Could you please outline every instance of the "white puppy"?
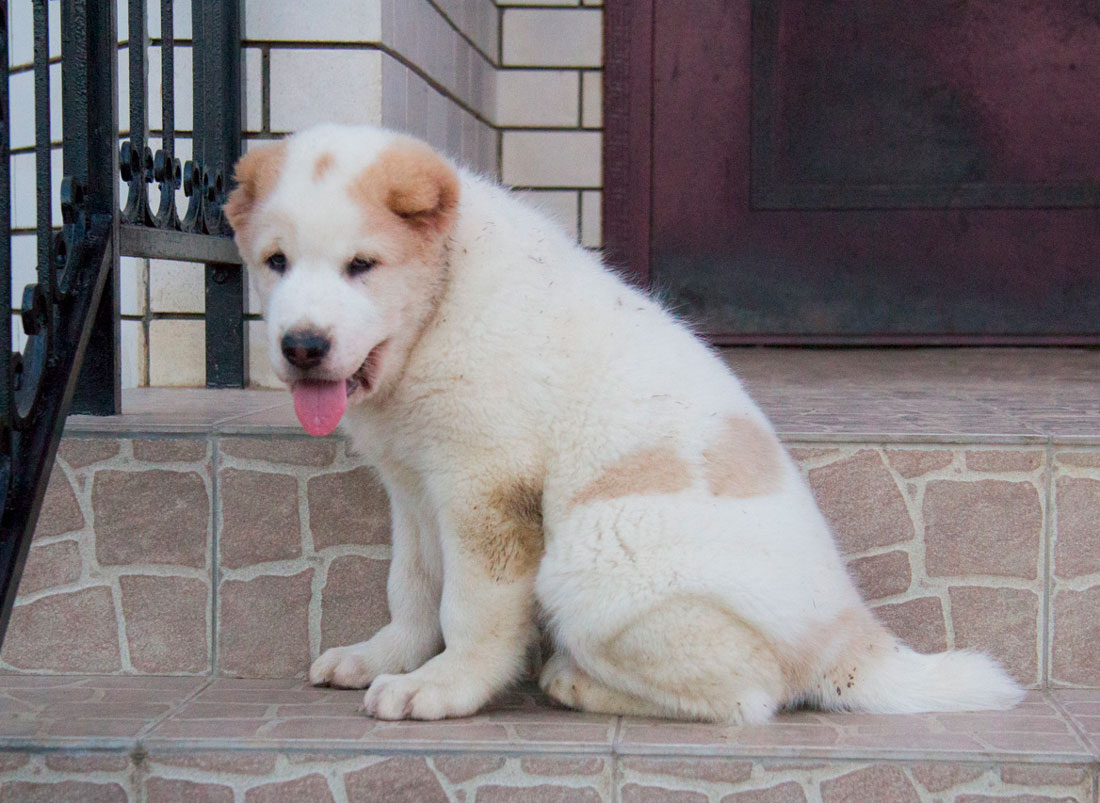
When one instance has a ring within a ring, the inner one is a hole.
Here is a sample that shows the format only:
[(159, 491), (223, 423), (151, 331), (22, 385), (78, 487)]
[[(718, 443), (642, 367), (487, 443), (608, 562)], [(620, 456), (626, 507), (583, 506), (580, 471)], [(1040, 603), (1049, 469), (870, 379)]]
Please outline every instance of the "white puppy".
[(392, 621), (367, 642), (328, 650), (311, 666), (312, 683), (366, 688), (365, 709), (375, 717), (433, 719), (472, 714), (519, 676), (540, 616), (550, 629), (556, 650), (539, 681), (548, 694), (567, 706), (593, 711), (733, 722), (761, 722), (785, 705), (805, 702), (827, 709), (902, 712), (1009, 707), (1022, 693), (992, 660), (968, 651), (922, 656), (903, 646), (874, 619), (855, 590), (810, 492), (762, 414), (719, 358), (653, 300), (628, 286), (544, 217), (492, 184), (459, 169), (421, 142), (377, 128), (321, 126), (244, 156), (226, 210), (264, 306), (274, 370), (293, 389), (296, 411), (307, 432), (327, 435), (341, 422), (357, 449), (379, 470), (393, 508), (393, 558), (388, 587)]

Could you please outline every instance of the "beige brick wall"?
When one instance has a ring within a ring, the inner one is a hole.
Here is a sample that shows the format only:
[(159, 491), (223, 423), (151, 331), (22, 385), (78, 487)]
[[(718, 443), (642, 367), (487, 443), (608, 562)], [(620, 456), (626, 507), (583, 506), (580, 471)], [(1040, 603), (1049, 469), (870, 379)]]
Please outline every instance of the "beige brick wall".
[[(586, 247), (601, 247), (602, 0), (324, 0), (316, 4), (289, 0), (245, 0), (244, 56), (246, 148), (320, 121), (380, 124), (422, 137), (468, 167), (501, 180), (553, 216)], [(146, 385), (202, 385), (205, 380), (203, 267), (195, 264), (124, 258), (121, 269), (123, 387)], [(13, 287), (17, 295), (34, 277), (34, 235), (33, 79), (25, 68), (11, 77), (13, 169)], [(176, 127), (183, 132), (191, 127), (190, 1), (176, 0)], [(278, 386), (266, 357), (266, 340), (256, 298), (251, 298), (250, 369), (254, 385)], [(30, 4), (9, 3), (12, 66), (29, 63), (31, 52)], [(149, 127), (160, 127), (160, 51), (149, 49)], [(123, 52), (119, 73), (121, 126), (128, 127), (127, 61)], [(53, 109), (55, 139), (60, 140), (60, 80), (56, 66)], [(149, 2), (149, 28), (153, 38), (159, 33), (159, 3)], [(51, 3), (51, 35), (59, 52), (58, 6)], [(187, 134), (176, 139), (177, 154), (183, 161), (191, 156)], [(126, 32), (126, 2), (118, 0), (120, 33)], [(53, 166), (54, 184), (61, 183), (60, 150)], [(17, 320), (13, 327), (15, 348), (24, 344)], [(185, 210), (187, 203), (181, 192), (177, 203)]]

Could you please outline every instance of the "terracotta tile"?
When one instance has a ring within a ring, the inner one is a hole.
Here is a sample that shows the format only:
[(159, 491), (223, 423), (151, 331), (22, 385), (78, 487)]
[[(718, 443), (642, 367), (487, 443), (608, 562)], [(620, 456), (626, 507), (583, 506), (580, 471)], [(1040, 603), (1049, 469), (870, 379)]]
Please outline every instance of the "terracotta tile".
[(498, 757), (489, 757), (473, 755), (441, 755), (433, 758), (432, 762), (436, 769), (449, 781), (454, 784), (462, 784), (477, 777), (490, 774), (504, 767), (506, 759)]
[(85, 522), (71, 485), (60, 466), (56, 465), (52, 469), (36, 527), (35, 535), (39, 537), (58, 535), (83, 529)]
[(46, 544), (32, 544), (18, 589), (20, 595), (30, 595), (49, 588), (74, 583), (80, 578), (83, 563), (76, 540), (65, 540)]
[(119, 578), (123, 615), (131, 663), (136, 671), (153, 674), (196, 673), (210, 671), (208, 648), (209, 634), (207, 609), (211, 594), (209, 587), (201, 580), (190, 578), (141, 575), (125, 575)]
[(191, 701), (183, 706), (172, 716), (176, 719), (261, 719), (267, 716), (271, 706), (266, 703), (214, 702)]
[(0, 752), (0, 772), (12, 772), (26, 765), (30, 760), (30, 755), (26, 753), (6, 752)]
[(294, 780), (271, 783), (249, 789), (245, 795), (245, 803), (301, 803), (306, 800), (312, 803), (325, 803), (325, 801), (334, 801), (327, 782), (321, 774), (312, 774)]
[(912, 479), (947, 467), (953, 462), (955, 455), (954, 451), (941, 449), (885, 449), (884, 453), (890, 466), (906, 479)]
[(1100, 540), (1097, 536), (1097, 524), (1100, 520), (1100, 480), (1062, 476), (1056, 480), (1056, 497), (1054, 565), (1054, 575), (1059, 578), (1072, 578), (1100, 572)]
[(58, 457), (63, 460), (72, 468), (78, 469), (112, 458), (120, 453), (120, 441), (113, 438), (82, 438), (65, 436), (61, 441), (58, 451)]
[(879, 605), (873, 608), (875, 615), (896, 635), (906, 644), (916, 651), (928, 653), (944, 651), (947, 647), (947, 635), (942, 603), (938, 597), (920, 597), (905, 602)]
[(204, 439), (193, 439), (167, 438), (165, 439), (133, 439), (133, 449), (135, 458), (140, 461), (159, 463), (180, 462), (194, 462), (206, 459), (208, 452), (208, 442)]
[(124, 787), (117, 783), (99, 783), (82, 781), (66, 780), (64, 781), (42, 782), (17, 781), (0, 783), (0, 800), (19, 801), (19, 803), (57, 803), (57, 801), (80, 801), (80, 803), (128, 803), (130, 798)]
[(925, 565), (930, 576), (995, 575), (1037, 579), (1043, 517), (1037, 488), (1030, 483), (987, 480), (968, 482), (933, 480), (926, 487), (923, 506), (925, 525)]
[(152, 729), (148, 736), (154, 746), (160, 745), (165, 741), (224, 740), (231, 739), (243, 741), (256, 739), (259, 730), (267, 723), (262, 719), (181, 720), (170, 717)]
[(532, 775), (555, 777), (559, 776), (596, 775), (602, 773), (606, 767), (606, 761), (602, 758), (570, 758), (533, 756), (522, 758), (520, 762), (521, 769), (525, 772)]
[(275, 771), (276, 757), (273, 753), (255, 751), (247, 752), (232, 751), (212, 752), (184, 752), (176, 753), (164, 751), (154, 751), (148, 756), (151, 764), (199, 770), (204, 772), (259, 776), (270, 776)]
[(99, 740), (124, 739), (129, 740), (137, 737), (147, 724), (139, 719), (116, 719), (103, 718), (99, 719), (73, 719), (47, 720), (38, 731), (43, 738), (68, 740), (75, 739), (87, 740), (94, 743)]
[(268, 463), (287, 464), (317, 467), (330, 466), (335, 460), (339, 441), (335, 439), (327, 439), (292, 437), (222, 437), (219, 442), (219, 449), (223, 454), (241, 459), (256, 460)]
[(299, 510), (298, 480), (290, 475), (226, 468), (219, 472), (222, 519), (219, 543), (221, 565), (231, 569), (268, 561), (284, 560), (299, 557), (302, 553), (302, 540)]
[(1089, 767), (1076, 765), (1020, 764), (1007, 764), (1002, 766), (1000, 771), (1002, 780), (1008, 784), (1022, 786), (1079, 786), (1089, 782)]
[(901, 593), (909, 589), (912, 579), (910, 563), (908, 553), (900, 550), (895, 550), (884, 554), (855, 559), (848, 562), (848, 569), (864, 599), (869, 600), (879, 599)]
[(326, 474), (311, 478), (308, 483), (309, 519), (315, 550), (342, 544), (389, 544), (390, 512), (385, 491), (375, 474), (369, 468), (361, 467), (349, 471)]
[(632, 783), (627, 783), (620, 789), (620, 800), (624, 803), (707, 803), (708, 797), (701, 792)]
[(969, 470), (994, 473), (1013, 472), (1029, 472), (1038, 470), (1042, 464), (1043, 454), (1042, 450), (971, 450), (966, 452), (966, 465)]
[(934, 793), (942, 792), (956, 786), (968, 783), (982, 776), (986, 771), (987, 767), (953, 763), (929, 763), (917, 763), (911, 766), (911, 771), (914, 778), (927, 790)]
[(735, 784), (748, 780), (752, 773), (753, 763), (749, 761), (732, 761), (721, 759), (659, 758), (624, 757), (619, 759), (622, 768), (631, 772), (646, 775), (662, 775), (688, 780), (697, 780), (712, 783), (724, 783)]
[(538, 803), (599, 803), (608, 799), (590, 786), (556, 786), (552, 784), (540, 784), (536, 786), (505, 786), (495, 785), (478, 787), (475, 803)]
[(831, 449), (814, 446), (788, 446), (787, 451), (796, 463), (802, 463), (808, 460), (815, 460), (821, 457), (834, 457), (840, 454), (840, 449)]
[(1051, 658), (1051, 679), (1053, 683), (1073, 685), (1100, 686), (1100, 618), (1097, 614), (1100, 609), (1100, 584), (1080, 591), (1062, 588), (1055, 591), (1052, 602), (1053, 616)]
[(842, 553), (853, 553), (876, 546), (883, 546), (908, 541), (914, 537), (915, 531), (900, 491), (877, 453), (868, 449), (849, 457), (809, 471), (809, 481), (822, 511), (831, 524)]
[(1075, 467), (1088, 468), (1100, 468), (1100, 451), (1091, 450), (1089, 451), (1068, 451), (1058, 452), (1055, 457), (1057, 463)]
[(333, 559), (329, 566), (322, 594), (321, 649), (361, 642), (369, 638), (390, 620), (386, 592), (386, 583), (390, 561), (370, 559), (358, 556), (343, 556)]
[(201, 783), (187, 780), (152, 777), (145, 780), (145, 803), (234, 803), (234, 794), (232, 787), (213, 783)]
[(219, 673), (250, 677), (277, 677), (302, 676), (307, 672), (310, 658), (308, 617), (313, 569), (308, 569), (291, 576), (264, 575), (248, 581), (229, 580), (221, 583), (219, 593)]
[(130, 766), (130, 757), (125, 753), (76, 752), (74, 753), (46, 753), (45, 762), (47, 768), (64, 772), (84, 773), (93, 772), (126, 772)]
[(135, 472), (104, 470), (95, 473), (92, 490), (92, 501), (96, 523), (96, 553), (98, 561), (105, 565), (123, 565), (135, 563), (175, 564), (199, 568), (205, 568), (210, 518), (209, 500), (202, 476), (194, 472), (178, 472), (153, 469)]
[(277, 722), (265, 731), (264, 735), (272, 738), (298, 741), (319, 740), (362, 740), (377, 724), (360, 713), (342, 717), (304, 717)]
[(721, 799), (721, 803), (805, 803), (807, 798), (801, 785), (795, 782), (787, 782), (775, 786), (757, 790), (748, 790), (727, 795)]
[(447, 803), (448, 797), (424, 758), (410, 756), (391, 758), (362, 769), (346, 773), (343, 779), (349, 803), (367, 803), (384, 800), (396, 803)]
[(116, 614), (110, 590), (107, 586), (97, 586), (70, 593), (58, 593), (16, 606), (13, 610), (2, 652), (3, 660), (16, 668), (66, 672), (111, 672), (121, 669)]
[(972, 647), (987, 652), (1000, 661), (1017, 680), (1028, 685), (1038, 683), (1039, 597), (1034, 592), (1014, 589), (958, 586), (949, 590), (955, 635), (955, 646), (959, 648)]

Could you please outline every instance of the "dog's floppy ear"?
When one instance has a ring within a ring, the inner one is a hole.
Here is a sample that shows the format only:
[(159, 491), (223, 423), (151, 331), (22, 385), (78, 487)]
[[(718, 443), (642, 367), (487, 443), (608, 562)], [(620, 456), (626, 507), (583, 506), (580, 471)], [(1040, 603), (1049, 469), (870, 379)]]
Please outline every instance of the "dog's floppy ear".
[(258, 202), (262, 200), (273, 190), (279, 179), (286, 156), (286, 142), (278, 142), (273, 144), (253, 148), (239, 160), (235, 168), (235, 178), (237, 185), (226, 201), (223, 208), (228, 220), (236, 233), (247, 227), (247, 223)]
[(370, 199), (379, 202), (412, 226), (442, 234), (448, 231), (452, 225), (459, 198), (459, 180), (455, 170), (446, 160), (427, 145), (411, 139), (403, 139), (389, 146), (379, 154), (375, 162), (359, 176), (353, 188), (353, 193), (360, 201)]

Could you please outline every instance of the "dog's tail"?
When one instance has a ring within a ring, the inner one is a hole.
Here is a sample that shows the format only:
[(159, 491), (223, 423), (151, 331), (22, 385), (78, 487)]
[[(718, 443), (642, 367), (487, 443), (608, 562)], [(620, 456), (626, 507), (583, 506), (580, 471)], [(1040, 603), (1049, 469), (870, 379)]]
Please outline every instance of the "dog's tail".
[(903, 645), (876, 620), (870, 619), (869, 628), (847, 641), (829, 672), (822, 673), (809, 698), (825, 709), (897, 714), (906, 713), (961, 711), (1011, 708), (1022, 699), (1024, 692), (996, 661), (984, 654), (968, 650), (957, 650), (934, 654), (920, 654)]

